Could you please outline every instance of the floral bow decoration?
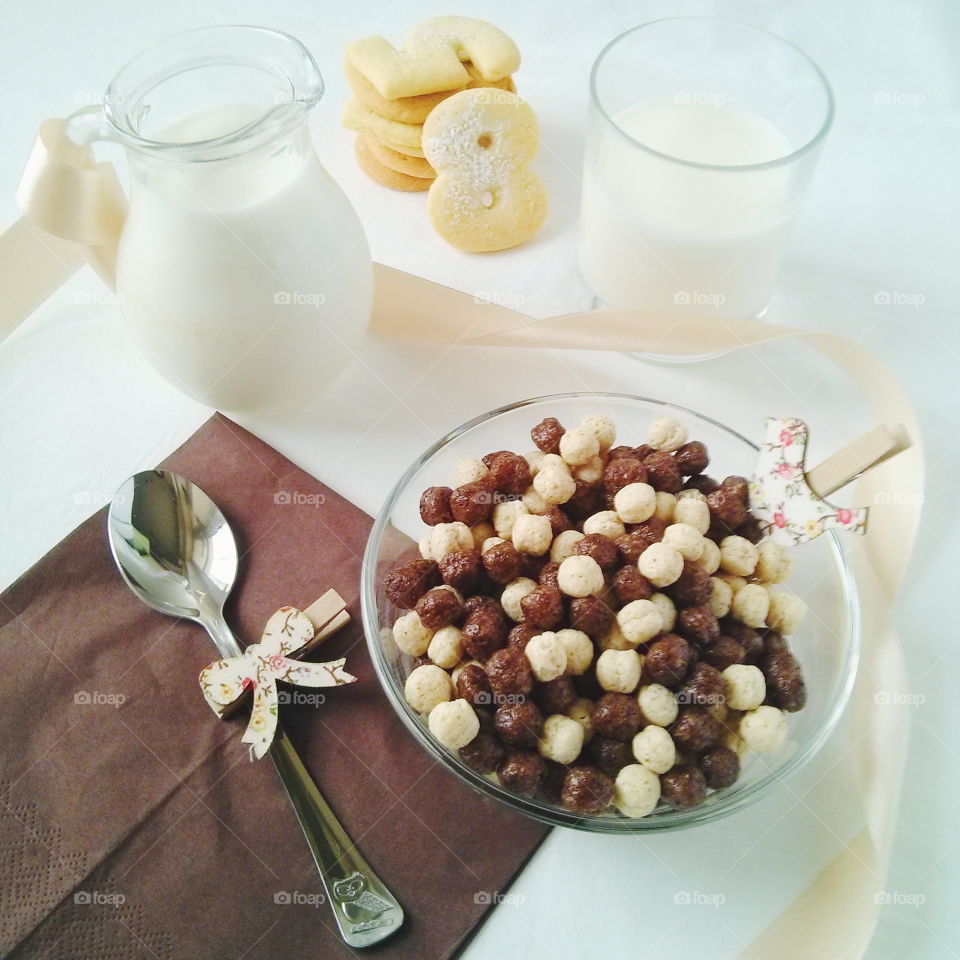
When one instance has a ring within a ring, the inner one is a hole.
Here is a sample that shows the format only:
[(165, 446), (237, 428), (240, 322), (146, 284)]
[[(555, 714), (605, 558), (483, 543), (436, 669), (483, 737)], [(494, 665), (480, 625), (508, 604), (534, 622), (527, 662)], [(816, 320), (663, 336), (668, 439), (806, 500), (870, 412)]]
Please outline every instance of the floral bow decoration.
[(809, 430), (807, 424), (797, 418), (767, 418), (765, 439), (760, 448), (756, 471), (749, 484), (751, 510), (763, 524), (764, 532), (781, 545), (790, 546), (809, 541), (829, 529), (842, 529), (861, 534), (866, 530), (868, 508), (837, 508), (820, 497), (809, 485), (805, 471), (805, 459)]
[(330, 687), (354, 682), (357, 678), (344, 670), (345, 658), (328, 662), (303, 662), (290, 658), (302, 656), (349, 620), (342, 600), (332, 589), (304, 612), (291, 606), (283, 606), (269, 618), (260, 642), (247, 647), (241, 656), (216, 661), (204, 668), (199, 675), (199, 682), (207, 703), (222, 720), (244, 701), (249, 690), (253, 691), (252, 712), (241, 742), (250, 744), (254, 755), (259, 759), (268, 752), (276, 732), (279, 701), (277, 681), (308, 687)]

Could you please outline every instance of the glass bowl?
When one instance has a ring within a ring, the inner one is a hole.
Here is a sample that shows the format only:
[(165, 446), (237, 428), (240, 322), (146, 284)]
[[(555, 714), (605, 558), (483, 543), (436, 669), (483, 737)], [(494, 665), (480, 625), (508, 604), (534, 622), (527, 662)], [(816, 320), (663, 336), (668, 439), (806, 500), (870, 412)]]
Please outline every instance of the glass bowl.
[(596, 815), (579, 815), (545, 799), (520, 797), (473, 770), (431, 736), (424, 718), (407, 705), (403, 690), (412, 662), (393, 642), (391, 625), (399, 613), (383, 594), (383, 577), (400, 560), (419, 556), (417, 542), (426, 530), (419, 516), (419, 496), (425, 487), (449, 484), (454, 461), (466, 457), (478, 458), (493, 450), (508, 449), (522, 453), (532, 448), (529, 430), (544, 417), (553, 416), (569, 426), (590, 413), (605, 413), (616, 422), (619, 443), (644, 443), (650, 422), (669, 412), (688, 426), (690, 438), (704, 442), (710, 451), (710, 475), (752, 474), (758, 446), (727, 426), (689, 409), (641, 397), (610, 393), (568, 393), (524, 400), (479, 416), (450, 432), (422, 454), (400, 477), (373, 526), (364, 556), (362, 576), (362, 616), (368, 647), (382, 687), (400, 718), (419, 744), (468, 785), (539, 821), (596, 832), (633, 833), (676, 829), (714, 821), (761, 798), (785, 777), (810, 761), (836, 725), (850, 694), (856, 672), (860, 645), (858, 608), (855, 587), (836, 536), (830, 532), (794, 550), (794, 568), (785, 587), (803, 598), (810, 609), (804, 625), (791, 638), (791, 647), (803, 667), (809, 699), (801, 711), (788, 715), (789, 731), (784, 749), (771, 757), (747, 753), (738, 781), (731, 787), (710, 793), (702, 804), (681, 810), (661, 805), (646, 818), (628, 819), (614, 810)]

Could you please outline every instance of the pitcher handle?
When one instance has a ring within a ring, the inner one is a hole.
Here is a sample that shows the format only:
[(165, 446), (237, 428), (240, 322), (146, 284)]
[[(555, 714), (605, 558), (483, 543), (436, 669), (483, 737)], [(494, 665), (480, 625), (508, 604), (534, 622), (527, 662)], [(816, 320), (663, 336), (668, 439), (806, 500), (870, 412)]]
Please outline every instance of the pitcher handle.
[(50, 118), (41, 123), (17, 190), (17, 199), (24, 216), (0, 236), (0, 341), (8, 335), (19, 323), (88, 261), (111, 289), (115, 284), (116, 249), (128, 205), (113, 164), (96, 161), (89, 143), (77, 143), (70, 131), (82, 131), (86, 140), (94, 130), (92, 122), (101, 109), (93, 106), (66, 119)]

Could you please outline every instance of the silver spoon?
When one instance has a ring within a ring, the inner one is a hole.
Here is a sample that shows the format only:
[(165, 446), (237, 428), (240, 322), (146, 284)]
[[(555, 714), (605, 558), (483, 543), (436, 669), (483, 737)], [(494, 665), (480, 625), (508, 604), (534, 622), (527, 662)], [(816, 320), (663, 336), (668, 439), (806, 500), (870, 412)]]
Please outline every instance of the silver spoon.
[[(223, 606), (237, 577), (238, 553), (231, 527), (213, 501), (195, 484), (169, 471), (155, 470), (135, 474), (120, 487), (109, 506), (108, 529), (111, 550), (126, 583), (143, 602), (159, 612), (195, 621), (205, 627), (223, 659), (240, 656), (242, 651), (224, 619)], [(403, 923), (404, 911), (353, 844), (308, 773), (282, 728), (278, 726), (270, 753), (313, 856), (342, 937), (350, 947), (367, 947), (392, 935)]]

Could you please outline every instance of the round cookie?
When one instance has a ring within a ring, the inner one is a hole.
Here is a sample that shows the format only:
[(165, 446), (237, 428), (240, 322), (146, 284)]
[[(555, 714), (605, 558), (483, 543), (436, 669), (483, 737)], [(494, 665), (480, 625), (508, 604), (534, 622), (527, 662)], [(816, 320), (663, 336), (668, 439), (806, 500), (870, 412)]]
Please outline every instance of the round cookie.
[(407, 156), (422, 159), (426, 157), (421, 147), (412, 147), (382, 139), (371, 134), (380, 143), (385, 147), (393, 151)]
[(355, 140), (355, 157), (360, 168), (373, 180), (383, 186), (396, 190), (408, 192), (420, 192), (428, 190), (433, 182), (433, 178), (423, 178), (411, 176), (397, 171), (386, 166), (379, 161), (370, 148), (365, 137), (361, 134)]
[(397, 172), (411, 177), (433, 179), (437, 174), (424, 158), (415, 157), (396, 151), (380, 142), (371, 133), (363, 132), (358, 135), (376, 159), (383, 165)]
[(421, 149), (422, 125), (401, 123), (381, 117), (353, 98), (348, 102), (344, 111), (343, 122), (346, 127), (355, 131), (369, 131), (382, 141), (391, 145), (399, 144), (409, 148)]
[(510, 77), (494, 81), (486, 81), (470, 61), (463, 64), (470, 76), (470, 81), (464, 86), (446, 90), (390, 100), (382, 96), (375, 87), (348, 59), (344, 64), (345, 75), (356, 98), (367, 108), (380, 116), (393, 121), (408, 124), (422, 124), (433, 109), (443, 100), (462, 89), (490, 86), (515, 92), (515, 88)]
[(489, 87), (462, 91), (444, 100), (429, 115), (423, 127), (423, 151), (437, 174), (429, 193), (428, 208), (433, 226), (454, 247), (470, 252), (489, 252), (510, 248), (528, 240), (542, 224), (547, 214), (547, 196), (542, 180), (526, 166), (537, 152), (540, 131), (532, 108), (516, 95)]

